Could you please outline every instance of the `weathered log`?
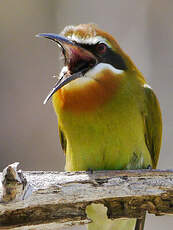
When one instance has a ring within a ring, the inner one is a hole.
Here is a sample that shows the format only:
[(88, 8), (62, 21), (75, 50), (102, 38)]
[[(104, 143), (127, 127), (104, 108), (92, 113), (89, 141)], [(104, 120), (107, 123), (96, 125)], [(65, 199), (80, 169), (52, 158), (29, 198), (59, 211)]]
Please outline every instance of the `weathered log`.
[[(112, 219), (119, 218), (139, 218), (143, 216), (146, 211), (156, 215), (173, 214), (173, 170), (129, 170), (125, 171), (105, 171), (83, 172), (47, 172), (43, 171), (33, 172), (23, 172), (28, 184), (33, 187), (28, 197), (23, 196), (21, 199), (14, 199), (10, 202), (3, 198), (3, 190), (0, 185), (0, 197), (2, 198), (0, 204), (0, 229), (57, 229), (68, 225), (88, 223), (90, 221), (87, 217), (86, 212), (86, 207), (92, 203), (105, 205), (107, 208), (108, 217)], [(6, 186), (9, 182), (5, 184), (3, 174), (3, 185)]]

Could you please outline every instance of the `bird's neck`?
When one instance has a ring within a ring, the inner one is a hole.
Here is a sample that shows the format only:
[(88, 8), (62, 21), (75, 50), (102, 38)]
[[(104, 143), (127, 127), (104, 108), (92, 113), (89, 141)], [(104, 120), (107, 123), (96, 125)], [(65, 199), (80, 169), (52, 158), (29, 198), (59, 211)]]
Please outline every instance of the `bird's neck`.
[(110, 101), (113, 96), (115, 96), (120, 86), (121, 82), (122, 75), (121, 74), (117, 74), (108, 69), (103, 69), (102, 71), (97, 73), (92, 76), (88, 76), (77, 79), (71, 82), (67, 85), (55, 93), (53, 97), (53, 102), (55, 109), (74, 112), (78, 113), (87, 111), (91, 111), (95, 110), (99, 107)]

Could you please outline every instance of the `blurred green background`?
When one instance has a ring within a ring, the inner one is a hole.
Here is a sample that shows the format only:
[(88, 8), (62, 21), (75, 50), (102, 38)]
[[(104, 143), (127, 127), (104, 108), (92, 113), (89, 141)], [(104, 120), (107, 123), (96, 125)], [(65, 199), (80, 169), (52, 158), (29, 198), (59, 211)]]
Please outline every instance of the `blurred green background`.
[[(165, 169), (173, 168), (172, 137), (173, 133), (173, 73), (173, 0), (111, 0), (107, 1), (91, 0), (86, 1), (74, 0), (50, 0), (29, 0), (0, 0), (0, 106), (0, 121), (1, 125), (0, 132), (0, 171), (8, 164), (16, 161), (20, 162), (24, 170), (57, 170), (62, 171), (64, 168), (64, 157), (59, 142), (57, 132), (57, 122), (56, 117), (50, 102), (46, 105), (42, 103), (55, 81), (51, 76), (58, 73), (60, 69), (58, 48), (47, 40), (35, 38), (35, 34), (45, 32), (49, 32), (58, 33), (67, 25), (93, 22), (99, 25), (99, 27), (115, 36), (121, 46), (128, 54), (136, 64), (139, 69), (148, 80), (158, 96), (162, 109), (164, 124), (162, 149), (159, 164), (159, 168)], [(156, 217), (148, 216), (145, 229), (150, 230), (172, 229), (173, 217)], [(75, 227), (74, 229), (83, 229), (83, 227), (79, 228)]]

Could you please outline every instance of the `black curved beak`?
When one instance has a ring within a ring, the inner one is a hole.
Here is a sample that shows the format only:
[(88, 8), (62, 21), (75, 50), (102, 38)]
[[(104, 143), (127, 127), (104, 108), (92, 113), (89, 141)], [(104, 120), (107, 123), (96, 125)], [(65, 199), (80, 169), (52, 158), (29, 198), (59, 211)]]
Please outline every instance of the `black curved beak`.
[(65, 66), (67, 66), (68, 72), (63, 74), (48, 95), (44, 101), (44, 105), (48, 101), (55, 92), (70, 82), (78, 78), (83, 77), (84, 74), (95, 65), (96, 65), (97, 61), (96, 57), (90, 52), (79, 45), (70, 40), (65, 37), (56, 34), (50, 33), (42, 33), (35, 36), (40, 37), (47, 38), (55, 42), (61, 47), (63, 55), (64, 55), (65, 62)]

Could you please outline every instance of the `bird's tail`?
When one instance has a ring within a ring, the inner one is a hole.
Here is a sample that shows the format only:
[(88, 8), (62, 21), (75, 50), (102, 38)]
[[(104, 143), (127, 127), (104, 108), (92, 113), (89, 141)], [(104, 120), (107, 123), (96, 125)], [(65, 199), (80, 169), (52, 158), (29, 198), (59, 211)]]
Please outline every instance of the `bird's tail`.
[(122, 219), (112, 220), (108, 219), (107, 214), (107, 208), (100, 204), (93, 204), (87, 207), (87, 213), (88, 217), (92, 220), (92, 223), (88, 224), (88, 230), (138, 230), (134, 228), (136, 224), (136, 219)]

